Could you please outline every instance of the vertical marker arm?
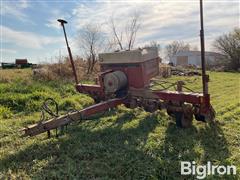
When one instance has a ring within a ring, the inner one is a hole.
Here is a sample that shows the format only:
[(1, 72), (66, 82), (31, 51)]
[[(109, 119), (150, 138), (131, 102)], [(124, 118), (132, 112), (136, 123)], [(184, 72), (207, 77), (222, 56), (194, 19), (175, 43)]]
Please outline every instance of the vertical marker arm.
[(78, 80), (76, 70), (72, 56), (71, 50), (69, 46), (66, 33), (64, 24), (68, 23), (67, 22), (67, 21), (60, 19), (58, 19), (58, 22), (60, 22), (62, 27), (63, 27), (64, 35), (66, 43), (69, 56), (69, 57), (71, 64), (73, 72), (74, 77), (75, 79), (75, 83), (78, 84)]

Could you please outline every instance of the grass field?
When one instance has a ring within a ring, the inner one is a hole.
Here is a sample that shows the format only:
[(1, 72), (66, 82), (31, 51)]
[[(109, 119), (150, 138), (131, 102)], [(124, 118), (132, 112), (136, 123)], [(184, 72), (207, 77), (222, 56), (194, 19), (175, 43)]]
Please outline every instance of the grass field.
[[(48, 97), (54, 98), (58, 103), (62, 113), (72, 107), (80, 109), (93, 103), (92, 99), (85, 95), (76, 93), (72, 84), (66, 83), (33, 81), (30, 70), (0, 70), (0, 179), (168, 179), (195, 179), (195, 176), (180, 176), (180, 161), (194, 161), (198, 164), (206, 164), (208, 160), (215, 164), (237, 166), (237, 176), (228, 176), (210, 175), (206, 179), (240, 179), (240, 73), (209, 72), (210, 78), (209, 88), (212, 98), (212, 103), (217, 113), (216, 119), (217, 123), (212, 125), (194, 121), (193, 126), (187, 129), (177, 129), (174, 122), (164, 110), (151, 114), (139, 109), (128, 109), (122, 106), (99, 117), (69, 126), (65, 134), (58, 138), (47, 139), (45, 134), (30, 138), (21, 138), (19, 130), (25, 126), (39, 121), (41, 103)], [(193, 89), (201, 91), (201, 77), (172, 77), (168, 80), (186, 79), (194, 82), (187, 85)]]

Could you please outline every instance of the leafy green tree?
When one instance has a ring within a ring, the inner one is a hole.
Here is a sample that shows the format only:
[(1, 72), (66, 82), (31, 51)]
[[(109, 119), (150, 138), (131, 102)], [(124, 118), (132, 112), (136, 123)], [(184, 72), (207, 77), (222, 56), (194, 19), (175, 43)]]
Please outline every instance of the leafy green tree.
[(229, 68), (233, 70), (238, 70), (240, 67), (240, 28), (235, 28), (233, 31), (227, 34), (224, 34), (220, 36), (215, 40), (213, 45), (217, 51), (218, 51), (224, 55), (226, 56), (227, 60), (228, 61), (226, 61)]

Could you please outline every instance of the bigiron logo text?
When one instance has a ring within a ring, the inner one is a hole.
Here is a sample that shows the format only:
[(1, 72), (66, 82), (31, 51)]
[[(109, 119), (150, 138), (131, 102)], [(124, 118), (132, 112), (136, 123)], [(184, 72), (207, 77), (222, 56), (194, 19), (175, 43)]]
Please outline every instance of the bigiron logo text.
[(222, 175), (236, 175), (236, 166), (232, 165), (226, 165), (228, 166), (220, 165), (212, 165), (212, 164), (209, 160), (206, 165), (196, 165), (196, 162), (194, 161), (190, 162), (186, 161), (181, 161), (181, 175), (195, 175), (197, 179), (202, 179), (206, 178), (207, 175), (213, 175), (217, 174)]

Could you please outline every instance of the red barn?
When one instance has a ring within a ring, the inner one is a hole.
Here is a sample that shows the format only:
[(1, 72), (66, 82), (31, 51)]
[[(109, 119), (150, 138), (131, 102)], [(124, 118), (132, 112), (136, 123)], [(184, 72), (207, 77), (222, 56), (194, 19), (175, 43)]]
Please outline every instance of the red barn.
[(15, 62), (16, 65), (23, 65), (26, 64), (24, 65), (28, 64), (28, 63), (27, 59), (16, 59)]

